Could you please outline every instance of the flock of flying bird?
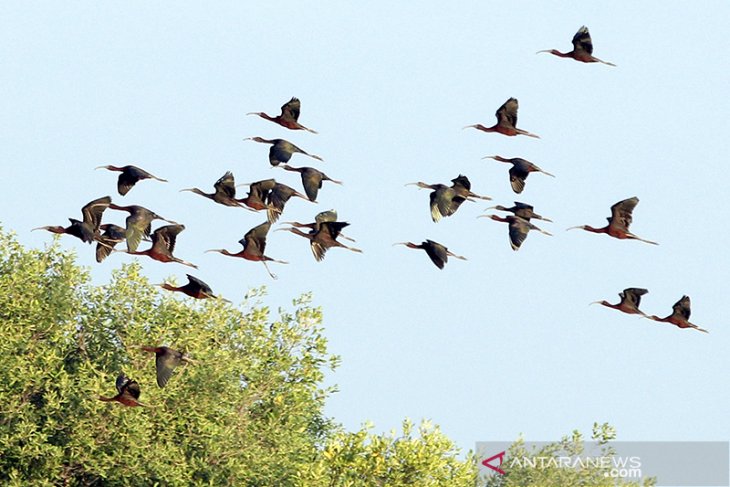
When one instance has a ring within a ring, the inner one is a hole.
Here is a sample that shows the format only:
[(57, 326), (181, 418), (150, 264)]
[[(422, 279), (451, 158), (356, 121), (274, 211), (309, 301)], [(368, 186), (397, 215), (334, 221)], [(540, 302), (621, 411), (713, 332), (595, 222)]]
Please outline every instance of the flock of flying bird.
[[(249, 230), (240, 241), (243, 250), (232, 252), (222, 248), (207, 251), (263, 263), (272, 279), (277, 277), (268, 269), (267, 262), (287, 263), (265, 255), (266, 241), (271, 225), (278, 220), (290, 198), (297, 197), (315, 203), (324, 182), (343, 184), (312, 167), (295, 167), (288, 164), (294, 154), (299, 154), (321, 161), (321, 157), (306, 152), (287, 140), (253, 137), (244, 139), (269, 145), (269, 164), (300, 174), (304, 194), (272, 178), (247, 184), (249, 191), (245, 198), (236, 198), (236, 183), (230, 170), (214, 183), (214, 193), (208, 193), (198, 188), (182, 189), (210, 199), (218, 204), (255, 211), (266, 210), (267, 220)], [(195, 265), (173, 255), (177, 237), (186, 227), (138, 205), (120, 206), (112, 203), (110, 195), (91, 201), (82, 208), (82, 221), (70, 218), (71, 226), (48, 226), (36, 228), (59, 234), (69, 234), (89, 243), (96, 242), (96, 261), (100, 262), (117, 250), (116, 245), (126, 241), (126, 254), (144, 255), (161, 262), (175, 262), (198, 269)], [(338, 247), (357, 252), (362, 250), (343, 244), (339, 239), (352, 240), (341, 233), (350, 224), (339, 220), (335, 210), (319, 212), (312, 223), (285, 222), (291, 226), (281, 229), (309, 239), (314, 258), (321, 262), (329, 248)], [(430, 211), (434, 223), (453, 215), (464, 201), (492, 200), (471, 191), (471, 183), (466, 176), (460, 175), (447, 184), (408, 183), (430, 191)], [(641, 288), (628, 288), (619, 294), (621, 301), (617, 304), (600, 301), (594, 302), (629, 314), (638, 314), (655, 321), (670, 323), (680, 328), (690, 328), (707, 333), (704, 329), (690, 322), (690, 298), (684, 295), (673, 307), (673, 312), (665, 318), (646, 314), (639, 309), (641, 297), (649, 291)], [(508, 216), (480, 215), (507, 224), (512, 250), (519, 250), (530, 230), (552, 235), (533, 224), (531, 220), (552, 221), (534, 212), (533, 206), (516, 201), (513, 207), (496, 206), (489, 208), (513, 214)], [(572, 227), (595, 233), (603, 233), (618, 239), (630, 239), (658, 245), (629, 232), (633, 211), (639, 201), (635, 196), (613, 204), (607, 226), (598, 228), (587, 225)], [(510, 136), (523, 135), (535, 138), (539, 136), (517, 127), (518, 100), (510, 97), (496, 112), (497, 123), (489, 128), (479, 123), (465, 127)], [(156, 354), (157, 385), (164, 388), (176, 366), (192, 360), (184, 353), (171, 348), (141, 346), (142, 350)], [(583, 25), (572, 39), (573, 50), (565, 53), (553, 49), (540, 51), (586, 63), (599, 63), (616, 66), (592, 56), (593, 48), (589, 30)], [(531, 162), (521, 158), (506, 158), (497, 155), (484, 157), (510, 164), (509, 176), (512, 189), (517, 195), (523, 192), (529, 173), (536, 172), (555, 177)], [(293, 98), (282, 106), (280, 116), (271, 116), (263, 112), (250, 113), (289, 129), (318, 133), (299, 123), (300, 100)], [(125, 196), (137, 182), (148, 179), (167, 182), (138, 167), (105, 165), (97, 167), (119, 172), (117, 190), (120, 195)], [(139, 384), (122, 373), (116, 380), (117, 396), (99, 398), (103, 401), (115, 401), (128, 406), (141, 406)], [(443, 269), (449, 257), (466, 260), (438, 242), (427, 239), (421, 243), (403, 242), (395, 244), (423, 250), (438, 268)], [(188, 283), (179, 287), (166, 283), (159, 285), (164, 289), (185, 294), (196, 299), (217, 298), (205, 282), (188, 273)], [(109, 223), (101, 224), (102, 216), (107, 209), (129, 212), (124, 227)], [(155, 219), (168, 222), (152, 232), (151, 225)], [(147, 250), (137, 250), (143, 240), (152, 241)]]

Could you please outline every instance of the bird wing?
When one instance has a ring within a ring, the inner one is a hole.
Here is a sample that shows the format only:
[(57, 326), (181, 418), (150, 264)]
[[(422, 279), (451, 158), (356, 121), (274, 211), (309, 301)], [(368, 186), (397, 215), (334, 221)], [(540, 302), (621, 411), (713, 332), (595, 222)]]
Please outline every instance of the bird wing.
[(85, 205), (82, 209), (83, 221), (94, 229), (95, 233), (99, 229), (103, 212), (106, 210), (111, 202), (111, 197), (106, 196), (92, 201)]
[(648, 289), (636, 288), (626, 288), (620, 295), (623, 301), (625, 300), (631, 304), (638, 309), (641, 301), (641, 296), (648, 293)]
[(283, 119), (297, 121), (299, 117), (300, 113), (300, 101), (296, 97), (292, 97), (290, 101), (281, 106), (281, 118)]
[(279, 217), (289, 199), (291, 198), (295, 191), (294, 189), (284, 184), (276, 183), (273, 189), (268, 193), (268, 203), (275, 209), (270, 209), (267, 211), (267, 215), (270, 221), (276, 221)]
[(182, 357), (182, 353), (167, 347), (161, 347), (161, 351), (156, 353), (156, 369), (157, 383), (160, 388), (165, 387), (170, 378), (175, 367), (180, 364)]
[(188, 285), (194, 286), (198, 289), (204, 294), (208, 295), (212, 295), (212, 289), (203, 281), (189, 274), (186, 274), (189, 282)]
[(443, 269), (448, 260), (448, 256), (447, 249), (442, 245), (434, 241), (428, 239), (423, 243), (424, 249), (431, 260), (439, 269)]
[(228, 170), (222, 177), (218, 179), (214, 186), (216, 193), (221, 193), (231, 198), (235, 198), (236, 191), (235, 186), (235, 180), (233, 174)]
[(117, 390), (120, 395), (129, 381), (129, 380), (124, 373), (121, 373), (117, 378), (115, 382), (115, 386)]
[(119, 194), (123, 196), (127, 194), (136, 183), (142, 179), (146, 179), (152, 177), (152, 175), (146, 171), (136, 166), (129, 165), (124, 167), (118, 178), (117, 187)]
[(614, 204), (611, 208), (612, 215), (609, 219), (609, 225), (622, 230), (628, 231), (629, 228), (632, 222), (632, 213), (639, 201), (638, 197), (633, 197)]
[(440, 188), (430, 194), (431, 212), (433, 221), (438, 222), (442, 216), (447, 217), (453, 215), (458, 209), (460, 205), (466, 198), (457, 195), (453, 187), (441, 186)]
[(184, 225), (165, 225), (155, 230), (155, 231), (152, 235), (152, 246), (157, 249), (157, 252), (173, 254), (176, 242), (176, 238), (179, 233), (185, 229)]
[(105, 231), (98, 239), (98, 243), (96, 249), (96, 261), (100, 263), (107, 257), (109, 256), (115, 245), (125, 240), (125, 229), (116, 225), (108, 224)]
[(268, 221), (249, 230), (245, 235), (242, 240), (239, 241), (243, 246), (245, 250), (257, 256), (257, 251), (261, 256), (264, 253), (266, 244), (266, 237), (269, 231), (271, 225)]
[(690, 298), (685, 295), (678, 301), (673, 305), (673, 313), (678, 315), (682, 317), (686, 320), (689, 320), (691, 313), (690, 304), (691, 306)]
[(293, 150), (296, 146), (282, 139), (277, 139), (275, 143), (270, 147), (269, 154), (269, 161), (271, 165), (275, 166), (281, 163), (287, 163), (291, 158), (294, 151)]
[(591, 55), (593, 51), (593, 47), (592, 42), (588, 28), (586, 26), (582, 26), (574, 36), (572, 40), (572, 43), (576, 52), (580, 51), (584, 51)]
[(319, 213), (315, 217), (315, 222), (318, 223), (329, 222), (333, 222), (337, 220), (337, 212), (334, 210), (328, 210)]
[(525, 185), (525, 181), (529, 173), (521, 169), (515, 165), (509, 169), (510, 184), (514, 192), (518, 194), (524, 190)]
[(496, 114), (495, 114), (498, 120), (498, 124), (501, 125), (515, 128), (517, 124), (518, 100), (514, 98), (510, 98), (497, 110)]
[(315, 201), (318, 194), (318, 190), (322, 188), (323, 173), (313, 168), (307, 168), (301, 175), (302, 183), (306, 194), (310, 201)]
[(129, 396), (136, 401), (138, 400), (141, 394), (140, 385), (135, 381), (127, 378), (127, 381), (120, 393), (123, 396)]
[(453, 184), (452, 187), (455, 186), (459, 185), (464, 187), (467, 191), (471, 191), (471, 184), (469, 179), (465, 176), (460, 174), (458, 177), (451, 180)]
[(327, 222), (320, 222), (320, 231), (327, 231), (333, 240), (336, 240), (339, 235), (344, 228), (350, 225), (350, 224), (346, 222), (329, 221)]
[(525, 240), (530, 230), (530, 224), (524, 220), (518, 217), (514, 217), (510, 219), (509, 228), (509, 236), (512, 249), (516, 251), (519, 249)]

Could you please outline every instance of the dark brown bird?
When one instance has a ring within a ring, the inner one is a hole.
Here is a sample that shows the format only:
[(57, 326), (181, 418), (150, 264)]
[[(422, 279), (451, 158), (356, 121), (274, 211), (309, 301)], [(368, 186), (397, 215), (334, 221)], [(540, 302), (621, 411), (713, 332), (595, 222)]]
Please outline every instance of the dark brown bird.
[(496, 215), (481, 215), (478, 217), (490, 218), (495, 221), (504, 222), (509, 224), (509, 235), (511, 246), (514, 251), (517, 251), (525, 240), (530, 230), (535, 230), (549, 236), (553, 236), (548, 232), (543, 230), (526, 220), (517, 216), (509, 215), (507, 217), (503, 218)]
[(536, 135), (516, 127), (517, 123), (518, 100), (514, 98), (510, 98), (497, 110), (496, 115), (498, 123), (491, 127), (486, 127), (480, 124), (470, 125), (463, 128), (474, 128), (486, 132), (497, 132), (507, 136), (524, 135), (535, 138), (541, 138)]
[[(167, 283), (160, 284), (160, 287), (167, 290), (175, 292), (181, 292), (196, 299), (218, 298), (218, 296), (214, 295), (212, 290), (207, 283), (187, 273), (188, 283), (183, 286), (177, 287)], [(229, 302), (231, 301), (220, 298), (224, 301)]]
[(96, 261), (100, 263), (109, 255), (117, 244), (126, 241), (126, 230), (119, 226), (112, 224), (102, 224), (99, 228), (105, 232), (97, 237), (96, 257)]
[(339, 185), (344, 184), (340, 181), (332, 179), (322, 172), (312, 167), (294, 167), (287, 165), (281, 167), (286, 170), (300, 173), (303, 186), (306, 194), (310, 201), (315, 202), (319, 191), (322, 187), (323, 181), (330, 181)]
[(465, 257), (457, 255), (448, 250), (448, 248), (437, 242), (427, 239), (427, 240), (418, 245), (410, 242), (404, 242), (393, 244), (396, 245), (403, 245), (409, 248), (416, 249), (420, 249), (424, 250), (431, 260), (439, 269), (443, 269), (445, 265), (448, 261), (448, 257), (453, 257), (462, 260), (467, 260)]
[(281, 106), (281, 114), (275, 117), (272, 117), (263, 112), (251, 112), (246, 115), (257, 115), (267, 120), (271, 121), (291, 130), (304, 130), (316, 134), (317, 132), (302, 125), (298, 121), (300, 113), (300, 100), (294, 97), (290, 101)]
[(286, 204), (291, 197), (297, 197), (309, 201), (307, 197), (287, 185), (277, 182), (268, 194), (267, 199), (268, 208), (267, 213), (267, 218), (270, 223), (275, 222), (279, 218), (283, 211)]
[(176, 222), (168, 220), (145, 208), (137, 205), (123, 206), (119, 206), (112, 203), (108, 207), (115, 210), (126, 211), (130, 214), (126, 219), (126, 230), (125, 230), (127, 246), (127, 250), (132, 252), (136, 251), (143, 237), (150, 237), (151, 233), (151, 221), (158, 219), (163, 220), (176, 226)]
[(495, 209), (495, 210), (511, 212), (517, 216), (526, 220), (529, 221), (534, 218), (535, 219), (542, 220), (548, 222), (552, 222), (552, 220), (544, 217), (534, 212), (534, 207), (528, 204), (514, 201), (515, 205), (509, 208), (499, 205), (487, 208), (486, 210)]
[(271, 223), (268, 221), (249, 230), (239, 242), (244, 248), (237, 253), (232, 253), (225, 249), (211, 249), (206, 252), (216, 252), (233, 257), (239, 257), (251, 261), (257, 261), (262, 262), (270, 276), (275, 279), (278, 279), (268, 268), (267, 262), (273, 262), (287, 264), (288, 262), (273, 259), (265, 255), (266, 239)]
[(306, 238), (310, 240), (310, 246), (316, 261), (322, 261), (327, 251), (331, 248), (338, 247), (347, 249), (355, 252), (362, 253), (361, 249), (349, 247), (336, 240), (344, 227), (351, 225), (347, 222), (327, 221), (322, 221), (314, 224), (299, 224), (299, 226), (311, 226), (312, 230), (308, 233), (304, 233), (295, 227), (278, 229), (278, 231), (287, 231)]
[(118, 171), (122, 172), (119, 176), (117, 186), (119, 194), (125, 196), (138, 181), (148, 179), (152, 179), (163, 182), (168, 182), (168, 181), (157, 177), (138, 167), (132, 165), (120, 166), (106, 165), (96, 167), (95, 169), (103, 168), (112, 171)]
[(118, 394), (113, 397), (99, 397), (99, 400), (106, 402), (115, 401), (125, 406), (134, 407), (146, 406), (138, 401), (141, 394), (139, 384), (135, 381), (130, 379), (122, 372), (117, 378), (115, 383)]
[(269, 151), (269, 161), (272, 166), (276, 166), (282, 163), (288, 163), (294, 153), (299, 153), (321, 161), (324, 161), (320, 156), (309, 154), (292, 143), (283, 139), (266, 139), (259, 137), (250, 137), (243, 140), (252, 140), (260, 143), (273, 144)]
[(180, 190), (181, 192), (186, 191), (192, 192), (212, 200), (222, 205), (236, 207), (242, 207), (247, 209), (241, 201), (235, 198), (236, 190), (235, 180), (233, 174), (228, 170), (222, 177), (218, 179), (214, 185), (215, 193), (206, 193), (198, 188), (189, 188)]
[(167, 225), (160, 227), (153, 232), (151, 236), (152, 242), (151, 248), (143, 251), (126, 251), (132, 255), (145, 255), (155, 260), (165, 263), (174, 262), (189, 266), (197, 269), (197, 266), (193, 264), (180, 259), (172, 255), (175, 247), (177, 235), (185, 229), (185, 225), (176, 224), (174, 225)]
[(183, 362), (190, 363), (194, 363), (186, 354), (176, 350), (164, 346), (158, 347), (140, 346), (141, 349), (148, 352), (155, 353), (156, 357), (156, 373), (157, 383), (160, 388), (164, 388), (171, 376), (174, 369)]
[(99, 229), (103, 212), (110, 206), (111, 199), (108, 195), (94, 200), (86, 204), (82, 209), (83, 222), (69, 217), (71, 225), (67, 227), (57, 226), (46, 226), (35, 228), (31, 231), (38, 230), (46, 230), (53, 233), (60, 234), (66, 234), (74, 236), (87, 243), (92, 243), (99, 235)]
[(605, 233), (612, 237), (619, 239), (632, 239), (637, 240), (658, 246), (658, 243), (641, 238), (628, 231), (632, 221), (632, 213), (639, 201), (638, 197), (633, 197), (614, 204), (611, 208), (612, 216), (606, 218), (609, 222), (607, 226), (600, 228), (595, 228), (588, 225), (577, 226), (569, 228), (567, 230), (579, 228), (592, 233)]
[(621, 311), (628, 314), (639, 314), (643, 316), (648, 317), (644, 312), (639, 309), (641, 298), (643, 295), (648, 293), (648, 289), (636, 288), (628, 288), (618, 294), (621, 299), (620, 302), (616, 304), (611, 304), (604, 300), (594, 302), (590, 304), (598, 304)]
[[(315, 222), (309, 223), (303, 223), (291, 221), (282, 223), (285, 224), (300, 228), (309, 228), (311, 234), (319, 230), (323, 222), (336, 222), (338, 217), (337, 212), (333, 209), (318, 213), (315, 217)], [(355, 240), (346, 236), (341, 231), (338, 237), (354, 242)]]
[(563, 53), (555, 49), (544, 50), (538, 51), (538, 53), (547, 52), (560, 57), (567, 58), (571, 58), (580, 62), (589, 63), (599, 62), (611, 66), (616, 66), (615, 64), (601, 60), (593, 56), (593, 46), (589, 31), (586, 26), (582, 26), (574, 36), (572, 40), (573, 50), (569, 52)]
[(269, 207), (266, 201), (270, 192), (275, 186), (278, 183), (273, 179), (268, 179), (266, 180), (259, 181), (252, 183), (247, 183), (236, 185), (239, 186), (249, 186), (249, 191), (247, 197), (236, 200), (255, 210), (259, 210), (268, 209)]
[(453, 184), (449, 186), (442, 184), (427, 184), (422, 182), (410, 183), (406, 185), (415, 185), (421, 188), (434, 190), (430, 194), (430, 205), (432, 220), (437, 223), (443, 217), (447, 217), (453, 215), (464, 201), (474, 201), (474, 199), (491, 200), (489, 196), (481, 196), (471, 192), (471, 184), (468, 178), (462, 174), (451, 180)]
[(540, 172), (549, 176), (554, 177), (554, 175), (543, 170), (531, 162), (521, 158), (504, 158), (500, 156), (486, 156), (482, 159), (490, 158), (498, 161), (512, 164), (512, 168), (509, 169), (510, 184), (514, 192), (520, 194), (524, 189), (526, 180), (530, 172)]
[(684, 295), (682, 298), (673, 305), (673, 313), (663, 319), (655, 315), (647, 316), (648, 318), (658, 322), (663, 322), (672, 324), (682, 329), (688, 328), (692, 328), (705, 333), (709, 333), (708, 330), (702, 328), (688, 321), (691, 314), (691, 304), (689, 296)]

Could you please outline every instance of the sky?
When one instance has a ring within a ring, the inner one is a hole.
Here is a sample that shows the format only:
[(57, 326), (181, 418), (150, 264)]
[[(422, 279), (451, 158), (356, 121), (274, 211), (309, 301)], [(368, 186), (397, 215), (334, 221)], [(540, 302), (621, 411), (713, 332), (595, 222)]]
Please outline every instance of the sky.
[[(53, 240), (48, 232), (29, 232), (34, 226), (66, 224), (88, 201), (109, 194), (118, 205), (139, 204), (187, 226), (177, 241), (176, 255), (200, 266), (192, 273), (238, 304), (249, 289), (266, 285), (268, 306), (291, 308), (291, 300), (310, 290), (322, 310), (331, 352), (342, 356), (342, 365), (326, 379), (340, 389), (327, 402), (326, 413), (353, 431), (369, 420), (378, 433), (398, 428), (404, 418), (432, 420), (465, 451), (477, 441), (555, 440), (577, 428), (588, 434), (594, 421), (612, 423), (621, 440), (729, 440), (730, 325), (726, 316), (729, 232), (723, 217), (708, 211), (730, 205), (727, 159), (730, 98), (726, 1), (684, 2), (293, 2), (29, 2), (5, 2), (0, 8), (0, 138), (2, 225), (27, 246), (41, 248)], [(238, 251), (238, 240), (266, 216), (219, 205), (181, 189), (196, 186), (206, 191), (229, 169), (240, 184), (272, 177), (301, 190), (299, 175), (268, 165), (268, 148), (244, 137), (286, 138), (325, 162), (294, 155), (292, 166), (315, 166), (345, 185), (324, 184), (316, 203), (292, 199), (280, 220), (311, 221), (317, 212), (335, 208), (363, 254), (333, 248), (322, 262), (315, 262), (306, 240), (286, 232), (271, 232), (266, 254), (291, 263), (270, 265), (280, 279), (272, 281), (261, 264), (204, 252), (215, 247)], [(618, 293), (628, 287), (648, 288), (641, 309), (665, 317), (682, 294), (692, 296), (692, 321), (711, 331), (706, 335), (588, 304), (603, 299), (618, 303)], [(529, 203), (555, 223), (536, 223), (554, 236), (531, 233), (518, 253), (510, 250), (506, 225), (479, 217), (491, 203), (510, 206), (514, 200)], [(473, 192), (494, 197), (494, 202), (464, 203), (456, 214), (435, 224), (430, 217), (428, 192), (406, 183), (447, 183), (461, 173), (470, 177)], [(565, 228), (577, 225), (603, 226), (613, 203), (637, 195), (632, 232), (660, 243), (659, 247)], [(511, 96), (520, 100), (519, 126), (542, 138), (508, 137), (461, 128), (476, 123), (492, 126), (496, 109)], [(67, 235), (62, 241), (99, 284), (107, 282), (112, 270), (136, 258), (118, 253), (97, 265), (92, 248)], [(585, 64), (535, 52), (542, 49), (571, 50), (571, 38), (581, 25), (589, 26), (597, 57), (618, 65)], [(483, 157), (490, 155), (526, 158), (557, 177), (531, 174), (522, 195), (511, 192), (506, 165)], [(273, 115), (294, 95), (302, 101), (300, 122), (320, 134), (289, 130), (246, 113), (261, 110)], [(135, 164), (170, 182), (143, 181), (122, 198), (116, 193), (116, 174), (95, 166)], [(424, 253), (392, 244), (429, 238), (469, 260), (452, 260), (440, 271)], [(173, 275), (184, 283), (187, 267), (139, 258), (152, 283)], [(107, 211), (104, 221), (122, 224), (126, 213)]]

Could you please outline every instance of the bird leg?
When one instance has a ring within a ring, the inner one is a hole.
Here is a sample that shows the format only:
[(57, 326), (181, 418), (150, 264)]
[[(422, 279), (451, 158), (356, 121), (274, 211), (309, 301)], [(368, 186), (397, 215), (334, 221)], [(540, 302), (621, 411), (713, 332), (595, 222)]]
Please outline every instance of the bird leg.
[(457, 255), (450, 251), (447, 251), (447, 255), (454, 258), (462, 260), (467, 260), (465, 257)]
[(531, 133), (525, 130), (516, 128), (515, 127), (515, 131), (519, 134), (524, 135), (535, 138), (540, 138), (540, 136)]
[(179, 263), (193, 268), (198, 269), (198, 266), (189, 262), (183, 260), (175, 257), (173, 257), (173, 261)]
[(629, 233), (626, 234), (627, 238), (632, 239), (638, 240), (649, 244), (656, 245), (660, 245), (656, 242), (652, 241), (641, 238), (633, 234)]

